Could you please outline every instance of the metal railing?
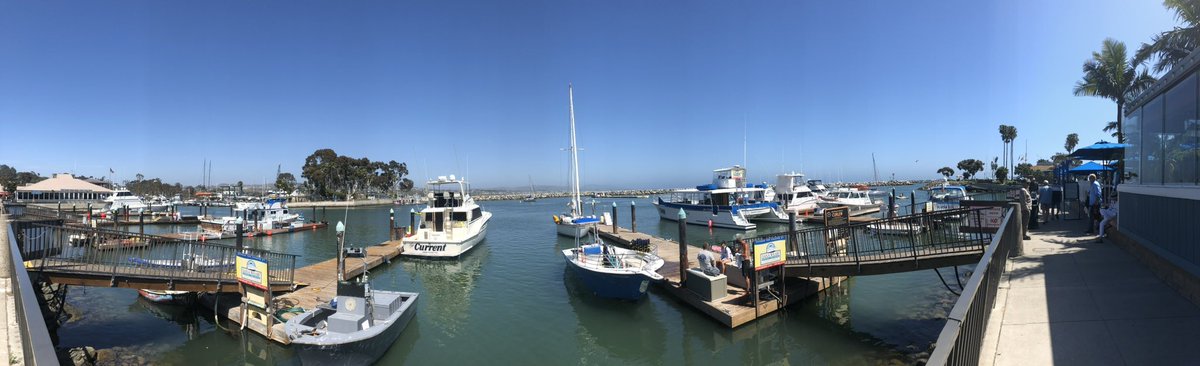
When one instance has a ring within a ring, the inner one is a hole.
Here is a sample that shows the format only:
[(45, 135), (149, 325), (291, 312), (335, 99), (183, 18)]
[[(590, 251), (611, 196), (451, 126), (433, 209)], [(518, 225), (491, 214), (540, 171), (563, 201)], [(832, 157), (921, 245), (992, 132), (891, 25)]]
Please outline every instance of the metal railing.
[(30, 266), (38, 271), (50, 273), (98, 276), (110, 276), (115, 284), (117, 278), (136, 278), (172, 284), (176, 281), (224, 283), (236, 281), (234, 266), (236, 256), (240, 251), (266, 260), (269, 266), (268, 276), (271, 284), (293, 284), (296, 255), (246, 248), (239, 250), (234, 246), (212, 243), (180, 240), (172, 238), (104, 229), (75, 227), (35, 223), (21, 229), (21, 253), (33, 259)]
[(58, 361), (50, 335), (37, 299), (40, 293), (34, 290), (28, 273), (23, 265), (24, 261), (19, 250), (13, 227), (5, 222), (0, 222), (0, 230), (8, 230), (10, 256), (1, 260), (8, 261), (9, 275), (14, 298), (16, 319), (22, 345), (23, 361), (25, 365), (57, 365)]
[(788, 247), (788, 266), (810, 266), (840, 264), (862, 264), (868, 262), (911, 260), (940, 255), (966, 253), (982, 253), (993, 235), (987, 233), (971, 233), (963, 230), (969, 215), (979, 215), (979, 209), (960, 208), (949, 210), (934, 211), (857, 223), (836, 227), (822, 227), (797, 231), (793, 246)]
[(929, 358), (928, 365), (977, 365), (980, 358), (980, 352), (988, 321), (995, 302), (997, 290), (1009, 256), (1019, 245), (1022, 238), (1020, 213), (1010, 207), (1006, 213), (1000, 227), (988, 246), (982, 258), (975, 267), (975, 271), (968, 281), (955, 305), (948, 316), (947, 322), (940, 333), (933, 352)]

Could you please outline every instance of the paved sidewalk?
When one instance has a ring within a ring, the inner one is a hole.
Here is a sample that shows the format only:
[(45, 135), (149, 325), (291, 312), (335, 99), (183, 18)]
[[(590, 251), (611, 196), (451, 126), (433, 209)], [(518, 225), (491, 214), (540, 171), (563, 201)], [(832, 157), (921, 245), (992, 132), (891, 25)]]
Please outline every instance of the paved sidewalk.
[(1024, 256), (1010, 259), (1002, 280), (981, 352), (981, 365), (1179, 365), (1200, 363), (1200, 308), (1185, 299), (1155, 276), (1129, 253), (1109, 242), (1099, 242), (1096, 236), (1083, 236), (1080, 232), (1084, 222), (1078, 221), (1054, 221), (1031, 233), (1032, 240), (1024, 241)]

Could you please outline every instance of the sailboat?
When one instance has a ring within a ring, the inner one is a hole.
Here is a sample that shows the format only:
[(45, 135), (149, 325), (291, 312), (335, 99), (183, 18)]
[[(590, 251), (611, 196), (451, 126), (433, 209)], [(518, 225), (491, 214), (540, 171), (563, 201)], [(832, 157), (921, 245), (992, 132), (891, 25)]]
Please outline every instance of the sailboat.
[(531, 175), (529, 179), (530, 185), (530, 191), (528, 195), (521, 201), (525, 202), (535, 202), (536, 198), (534, 194), (534, 188), (532, 182)]
[[(644, 296), (651, 281), (660, 281), (664, 278), (656, 272), (664, 265), (664, 260), (654, 254), (617, 247), (604, 243), (598, 236), (598, 230), (592, 229), (588, 238), (576, 238), (576, 247), (562, 250), (563, 255), (568, 264), (593, 293), (601, 297), (629, 300), (638, 300)], [(581, 218), (575, 223), (595, 226), (600, 220), (593, 218)], [(587, 244), (581, 244), (582, 240), (587, 240)]]
[(599, 221), (597, 217), (593, 215), (587, 216), (583, 215), (579, 177), (578, 158), (576, 141), (575, 120), (573, 104), (573, 87), (569, 84), (569, 109), (570, 119), (569, 140), (570, 144), (568, 150), (570, 155), (571, 169), (571, 184), (572, 192), (571, 199), (568, 205), (569, 212), (553, 216), (558, 234), (578, 238), (582, 238), (590, 231), (594, 225), (588, 225)]

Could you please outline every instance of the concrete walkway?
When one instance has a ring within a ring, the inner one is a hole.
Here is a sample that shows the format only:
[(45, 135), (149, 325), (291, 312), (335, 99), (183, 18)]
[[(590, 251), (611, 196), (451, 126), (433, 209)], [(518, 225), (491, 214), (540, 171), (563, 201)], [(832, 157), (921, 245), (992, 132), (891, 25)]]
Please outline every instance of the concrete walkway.
[(1109, 242), (1099, 242), (1097, 236), (1082, 236), (1083, 220), (1051, 222), (1030, 233), (1032, 239), (1024, 243), (1024, 256), (1011, 259), (1002, 280), (981, 352), (981, 365), (1182, 365), (1200, 363), (1200, 308), (1171, 289), (1126, 251)]

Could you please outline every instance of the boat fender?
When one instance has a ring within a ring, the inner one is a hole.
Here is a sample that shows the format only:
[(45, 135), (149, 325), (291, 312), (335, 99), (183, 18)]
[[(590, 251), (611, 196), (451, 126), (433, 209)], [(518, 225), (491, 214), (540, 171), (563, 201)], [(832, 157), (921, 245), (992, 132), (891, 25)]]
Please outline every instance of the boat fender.
[(555, 224), (561, 224), (562, 221), (561, 218), (556, 215), (552, 215), (552, 218)]

